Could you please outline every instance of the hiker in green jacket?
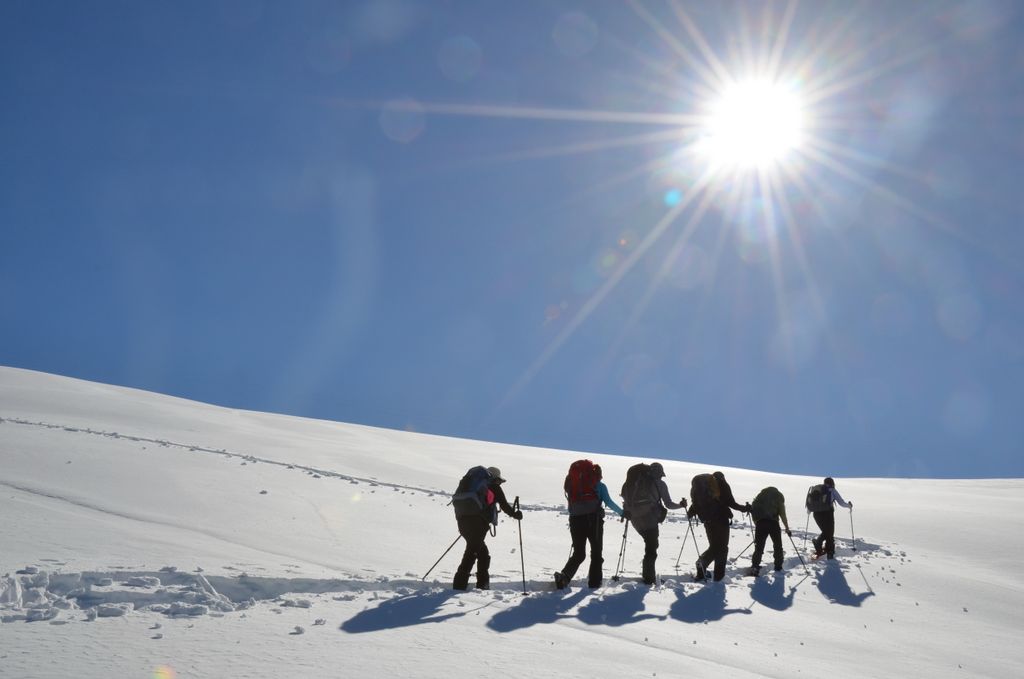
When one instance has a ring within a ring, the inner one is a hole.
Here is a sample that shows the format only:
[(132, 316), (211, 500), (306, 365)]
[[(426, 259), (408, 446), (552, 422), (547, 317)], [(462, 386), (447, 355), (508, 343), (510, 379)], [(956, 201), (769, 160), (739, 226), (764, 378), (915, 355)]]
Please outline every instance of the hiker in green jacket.
[(785, 510), (785, 499), (782, 493), (774, 487), (766, 487), (755, 497), (750, 506), (751, 510), (751, 516), (755, 524), (754, 551), (752, 557), (751, 575), (759, 575), (761, 561), (767, 539), (770, 535), (773, 544), (774, 570), (781, 572), (784, 554), (779, 523), (780, 518), (788, 536), (792, 535), (788, 522)]

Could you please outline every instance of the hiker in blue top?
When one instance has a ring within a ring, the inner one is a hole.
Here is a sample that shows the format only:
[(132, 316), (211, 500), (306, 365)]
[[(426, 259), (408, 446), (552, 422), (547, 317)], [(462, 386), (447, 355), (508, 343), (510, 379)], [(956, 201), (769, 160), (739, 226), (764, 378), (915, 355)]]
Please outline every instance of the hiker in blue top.
[(607, 487), (602, 481), (602, 471), (600, 465), (593, 464), (590, 460), (578, 460), (572, 464), (563, 484), (569, 510), (569, 525), (573, 551), (562, 570), (554, 574), (556, 589), (565, 589), (586, 557), (586, 544), (590, 543), (590, 564), (588, 574), (588, 587), (595, 588), (602, 584), (604, 505), (620, 516), (624, 512), (610, 497)]
[(835, 559), (835, 542), (834, 537), (835, 531), (834, 504), (853, 510), (853, 503), (845, 501), (836, 489), (834, 478), (826, 477), (823, 482), (827, 490), (827, 510), (814, 511), (813, 515), (816, 523), (822, 532), (813, 541), (815, 553), (813, 558), (817, 559), (824, 555), (829, 559)]

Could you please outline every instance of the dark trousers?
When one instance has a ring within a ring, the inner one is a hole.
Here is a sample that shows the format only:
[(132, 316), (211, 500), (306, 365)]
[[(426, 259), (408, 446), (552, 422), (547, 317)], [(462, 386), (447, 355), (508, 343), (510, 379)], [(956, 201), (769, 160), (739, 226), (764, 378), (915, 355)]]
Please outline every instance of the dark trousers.
[(752, 564), (755, 568), (760, 565), (767, 538), (771, 536), (773, 547), (774, 565), (775, 569), (781, 569), (784, 555), (779, 520), (767, 518), (757, 521), (755, 528), (754, 547), (752, 558)]
[(835, 530), (835, 517), (834, 510), (816, 512), (813, 515), (816, 523), (821, 531), (821, 534), (813, 540), (816, 556), (824, 552), (828, 558), (834, 558), (835, 552), (835, 542), (834, 538)]
[(723, 580), (728, 554), (728, 548), (730, 533), (729, 518), (715, 518), (704, 523), (709, 545), (708, 549), (700, 556), (700, 562), (705, 569), (714, 561), (713, 580), (718, 581)]
[(656, 572), (655, 567), (657, 556), (657, 552), (659, 545), (659, 527), (655, 526), (649, 529), (638, 532), (644, 541), (645, 551), (642, 566), (642, 579), (645, 584), (651, 585), (656, 583)]
[(477, 567), (476, 576), (476, 587), (483, 589), (489, 588), (489, 570), (490, 558), (489, 551), (485, 543), (485, 539), (489, 529), (489, 524), (486, 519), (478, 517), (465, 517), (458, 519), (459, 534), (465, 539), (466, 545), (463, 557), (454, 577), (453, 589), (463, 590), (467, 589), (470, 573), (475, 562)]
[(602, 511), (569, 517), (569, 524), (573, 550), (562, 571), (567, 581), (571, 580), (586, 557), (586, 545), (589, 540), (591, 557), (588, 575), (588, 587), (598, 587), (602, 584), (603, 576), (602, 568), (603, 560), (603, 530), (604, 516)]

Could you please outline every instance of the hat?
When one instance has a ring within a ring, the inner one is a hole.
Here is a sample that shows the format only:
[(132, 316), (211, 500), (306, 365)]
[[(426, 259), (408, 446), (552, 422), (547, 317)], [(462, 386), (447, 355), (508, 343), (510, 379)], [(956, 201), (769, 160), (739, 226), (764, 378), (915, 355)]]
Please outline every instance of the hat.
[(658, 462), (653, 462), (650, 466), (651, 471), (658, 477), (664, 477), (665, 473), (662, 464)]
[(835, 483), (833, 478), (831, 477), (826, 477), (823, 482), (825, 486), (830, 487), (828, 488), (833, 488), (835, 487)]
[(499, 483), (503, 483), (506, 481), (501, 475), (500, 469), (496, 467), (490, 467), (486, 469), (493, 480)]

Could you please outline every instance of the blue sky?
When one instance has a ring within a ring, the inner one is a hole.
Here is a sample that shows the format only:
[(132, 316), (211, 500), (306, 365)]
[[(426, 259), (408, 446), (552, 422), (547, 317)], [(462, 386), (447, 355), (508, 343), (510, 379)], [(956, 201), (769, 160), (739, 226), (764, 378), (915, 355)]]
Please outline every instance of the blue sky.
[[(0, 9), (0, 226), (0, 363), (141, 388), (224, 405), (503, 442), (679, 459), (817, 475), (969, 477), (1024, 475), (1024, 243), (1020, 181), (1024, 152), (1024, 11), (1013, 2), (847, 3), (475, 2), (327, 1), (111, 2), (5, 2)], [(756, 77), (780, 82), (803, 97), (803, 142), (766, 167), (724, 170), (694, 150), (705, 137), (708, 106), (728, 83)]]

